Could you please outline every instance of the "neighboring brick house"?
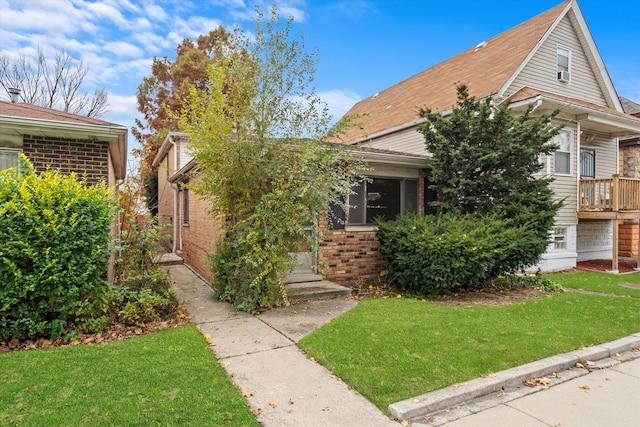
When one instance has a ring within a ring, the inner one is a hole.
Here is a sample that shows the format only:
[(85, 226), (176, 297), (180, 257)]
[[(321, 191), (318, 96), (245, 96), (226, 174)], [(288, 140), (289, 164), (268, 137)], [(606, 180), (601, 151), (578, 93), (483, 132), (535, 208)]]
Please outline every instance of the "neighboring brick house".
[[(104, 182), (113, 187), (123, 180), (126, 174), (127, 139), (128, 131), (126, 127), (100, 120), (24, 103), (0, 101), (0, 170), (17, 166), (19, 153), (24, 153), (38, 172), (45, 171), (47, 167), (56, 168), (66, 175), (74, 172), (79, 175), (86, 175), (88, 183), (93, 184)], [(113, 271), (110, 264), (108, 276), (111, 280)]]
[[(640, 182), (619, 177), (618, 138), (640, 134), (640, 119), (625, 113), (576, 0), (566, 0), (557, 6), (496, 36), (480, 42), (463, 52), (356, 103), (346, 114), (361, 117), (362, 128), (352, 129), (335, 142), (360, 147), (369, 164), (368, 180), (355, 188), (342, 223), (330, 224), (323, 217), (324, 239), (318, 242), (313, 263), (327, 279), (342, 283), (373, 282), (378, 281), (384, 268), (375, 234), (374, 218), (382, 213), (388, 218), (407, 212), (428, 213), (435, 194), (429, 190), (429, 162), (432, 155), (426, 151), (423, 135), (416, 131), (422, 120), (418, 114), (419, 107), (427, 107), (446, 116), (457, 103), (456, 84), (466, 83), (471, 95), (479, 99), (489, 98), (496, 105), (508, 102), (515, 115), (533, 106), (535, 114), (561, 110), (553, 123), (565, 125), (555, 141), (560, 147), (556, 152), (542, 159), (543, 168), (538, 175), (554, 177), (552, 187), (557, 197), (565, 201), (555, 220), (551, 242), (537, 267), (545, 271), (561, 270), (575, 267), (577, 261), (611, 257), (616, 271), (618, 251), (618, 225), (622, 220), (640, 217)], [(179, 172), (189, 161), (179, 167), (170, 151), (186, 146), (166, 140), (154, 164), (166, 163), (167, 175), (158, 178), (167, 205), (164, 211), (175, 225), (181, 205), (192, 212), (196, 203), (204, 203), (189, 195), (184, 203), (180, 182), (191, 175)], [(171, 249), (185, 252), (190, 243), (185, 230), (174, 226), (171, 232)], [(196, 231), (205, 235), (212, 244), (217, 232), (209, 225), (204, 225)], [(202, 253), (208, 252), (212, 246), (197, 249)], [(195, 228), (189, 219), (190, 234)]]
[[(636, 179), (640, 179), (640, 134), (620, 140), (620, 164), (619, 168), (621, 176)], [(636, 219), (626, 219), (619, 227), (619, 251), (622, 256), (639, 257), (640, 240), (639, 221)], [(623, 97), (619, 97), (623, 108), (626, 113), (634, 116), (640, 118), (640, 104), (634, 102)]]
[(0, 169), (16, 166), (19, 153), (25, 153), (37, 171), (44, 171), (48, 165), (66, 174), (74, 172), (80, 175), (86, 174), (88, 182), (94, 184), (104, 180), (110, 187), (116, 185), (117, 181), (124, 179), (126, 172), (127, 138), (128, 131), (126, 127), (100, 120), (24, 103), (0, 101)]

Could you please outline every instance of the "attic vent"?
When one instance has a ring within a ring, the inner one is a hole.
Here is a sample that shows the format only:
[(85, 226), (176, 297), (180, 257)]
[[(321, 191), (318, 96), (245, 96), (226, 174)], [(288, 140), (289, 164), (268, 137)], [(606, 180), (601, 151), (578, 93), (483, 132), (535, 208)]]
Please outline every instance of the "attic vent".
[(476, 45), (474, 52), (475, 52), (483, 48), (487, 45), (487, 41), (483, 41)]
[(378, 97), (379, 93), (375, 93), (372, 97), (372, 99), (376, 99)]

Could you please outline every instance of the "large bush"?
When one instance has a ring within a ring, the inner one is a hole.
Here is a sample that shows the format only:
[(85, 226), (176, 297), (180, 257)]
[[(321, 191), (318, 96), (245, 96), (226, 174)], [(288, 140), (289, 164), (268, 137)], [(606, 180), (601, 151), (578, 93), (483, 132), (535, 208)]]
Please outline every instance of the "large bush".
[(21, 156), (19, 170), (14, 168), (0, 173), (0, 337), (30, 338), (42, 336), (58, 337), (69, 326), (81, 327), (87, 324), (94, 324), (106, 311), (109, 285), (105, 279), (110, 251), (109, 246), (110, 238), (109, 234), (113, 208), (111, 195), (105, 185), (89, 186), (75, 175), (65, 176), (51, 169), (37, 176), (25, 156)]
[(528, 241), (535, 237), (536, 231), (530, 225), (514, 226), (514, 221), (496, 216), (461, 215), (449, 214), (419, 217), (412, 214), (403, 216), (394, 221), (378, 222), (377, 236), (381, 245), (381, 254), (398, 285), (406, 290), (423, 294), (442, 294), (481, 283), (494, 276), (496, 270), (503, 271), (503, 266), (507, 261), (519, 258), (521, 248), (526, 246)]

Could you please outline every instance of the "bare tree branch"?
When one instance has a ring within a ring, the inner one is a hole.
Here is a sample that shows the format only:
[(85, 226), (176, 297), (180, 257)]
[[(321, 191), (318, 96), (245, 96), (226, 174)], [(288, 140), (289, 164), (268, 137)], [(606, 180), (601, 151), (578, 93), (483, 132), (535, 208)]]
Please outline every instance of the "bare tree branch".
[(56, 51), (52, 64), (47, 59), (43, 52), (38, 48), (38, 59), (35, 65), (27, 59), (25, 54), (21, 52), (16, 60), (12, 60), (7, 53), (0, 56), (0, 83), (8, 96), (10, 88), (18, 88), (21, 92), (20, 97), (23, 102), (29, 103), (95, 118), (102, 116), (109, 111), (108, 92), (103, 88), (99, 88), (92, 92), (83, 92), (82, 87), (85, 82), (90, 69), (81, 61), (76, 64), (70, 53), (66, 50)]

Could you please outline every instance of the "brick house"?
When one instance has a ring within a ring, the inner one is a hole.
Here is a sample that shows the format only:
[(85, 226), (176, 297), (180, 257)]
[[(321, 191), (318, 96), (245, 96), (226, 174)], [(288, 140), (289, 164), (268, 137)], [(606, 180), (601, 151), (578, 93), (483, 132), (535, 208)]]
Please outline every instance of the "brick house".
[(44, 171), (48, 165), (66, 174), (73, 172), (81, 175), (86, 173), (88, 182), (93, 184), (104, 180), (110, 186), (116, 185), (117, 181), (124, 179), (126, 172), (127, 140), (128, 131), (126, 127), (100, 120), (24, 103), (0, 101), (0, 169), (17, 166), (18, 153), (25, 153), (37, 171)]
[[(79, 175), (86, 174), (88, 183), (93, 184), (105, 182), (111, 187), (115, 186), (125, 178), (126, 172), (127, 140), (128, 131), (126, 127), (100, 120), (24, 103), (0, 101), (0, 170), (17, 166), (19, 153), (24, 153), (31, 162), (37, 172), (44, 172), (48, 166), (59, 170), (65, 174), (75, 173)], [(112, 280), (112, 269), (110, 264), (108, 277)]]
[[(376, 282), (384, 268), (375, 234), (374, 218), (381, 214), (389, 218), (407, 212), (429, 214), (435, 195), (429, 188), (429, 161), (431, 154), (426, 151), (423, 136), (417, 131), (419, 106), (428, 107), (446, 116), (457, 101), (456, 84), (466, 83), (471, 95), (479, 99), (488, 98), (497, 105), (507, 102), (515, 115), (532, 106), (540, 113), (561, 110), (554, 122), (565, 126), (555, 142), (561, 147), (554, 153), (541, 159), (543, 167), (538, 175), (554, 177), (553, 190), (566, 203), (556, 216), (550, 244), (536, 267), (546, 271), (562, 270), (575, 267), (577, 261), (602, 258), (613, 258), (613, 270), (617, 269), (618, 243), (618, 224), (627, 219), (640, 217), (640, 180), (619, 177), (618, 139), (640, 134), (640, 119), (625, 112), (576, 0), (567, 1), (489, 39), (477, 42), (465, 51), (358, 102), (346, 114), (359, 115), (364, 129), (351, 129), (336, 142), (362, 148), (362, 154), (369, 164), (368, 181), (355, 188), (342, 224), (330, 224), (321, 216), (324, 238), (311, 253), (312, 265), (328, 279), (341, 283)], [(191, 218), (197, 204), (204, 202), (180, 190), (180, 183), (194, 178), (190, 156), (184, 157), (189, 145), (166, 140), (154, 164), (165, 163), (166, 175), (159, 176), (160, 197), (171, 198), (164, 209), (165, 215), (172, 215), (171, 249), (187, 252), (195, 226)], [(207, 253), (216, 237), (216, 229), (203, 222), (197, 233), (208, 245), (197, 244), (199, 253)], [(182, 209), (187, 209), (188, 221), (178, 218)], [(188, 223), (189, 232), (177, 227), (178, 223)]]

